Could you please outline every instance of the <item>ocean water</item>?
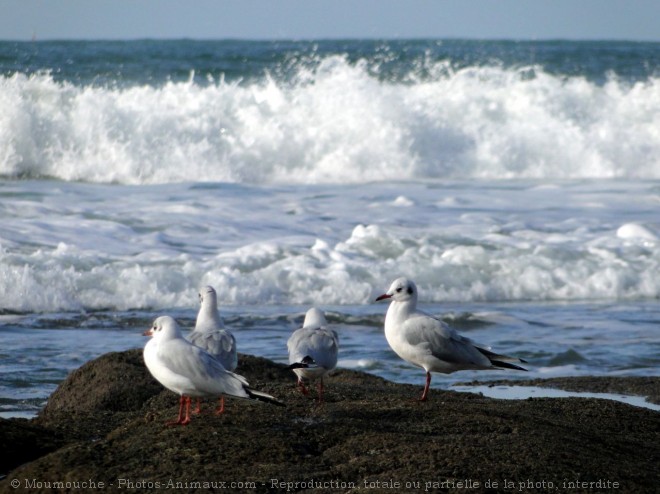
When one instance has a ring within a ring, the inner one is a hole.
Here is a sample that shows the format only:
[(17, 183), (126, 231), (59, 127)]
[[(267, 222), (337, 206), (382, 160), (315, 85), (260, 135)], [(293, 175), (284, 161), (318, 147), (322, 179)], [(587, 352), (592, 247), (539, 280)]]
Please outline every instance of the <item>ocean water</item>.
[(221, 314), (238, 339), (239, 351), (286, 362), (286, 340), (312, 304), (324, 309), (341, 336), (340, 366), (364, 370), (401, 382), (423, 385), (423, 372), (398, 359), (388, 347), (381, 329), (387, 305), (372, 302), (401, 274), (417, 281), (421, 306), (475, 340), (528, 360), (530, 372), (466, 372), (434, 377), (433, 387), (446, 388), (459, 381), (570, 375), (660, 375), (660, 44), (615, 42), (362, 41), (277, 42), (179, 41), (0, 43), (0, 411), (5, 415), (35, 414), (68, 372), (105, 352), (144, 346), (143, 332), (157, 315), (171, 314), (187, 329), (195, 324), (198, 288), (209, 283), (218, 290)]

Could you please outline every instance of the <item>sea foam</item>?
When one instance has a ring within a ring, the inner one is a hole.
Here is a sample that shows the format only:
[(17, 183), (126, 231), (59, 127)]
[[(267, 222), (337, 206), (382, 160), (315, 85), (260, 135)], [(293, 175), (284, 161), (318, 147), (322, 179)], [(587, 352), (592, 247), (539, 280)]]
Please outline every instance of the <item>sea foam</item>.
[(472, 66), (451, 70), (440, 61), (429, 79), (379, 80), (362, 63), (349, 63), (345, 56), (334, 55), (321, 59), (314, 69), (299, 67), (297, 76), (284, 80), (269, 76), (241, 83), (215, 80), (204, 86), (193, 81), (168, 82), (158, 86), (79, 85), (56, 80), (48, 73), (2, 75), (0, 79), (0, 174), (9, 177), (52, 177), (63, 180), (104, 183), (145, 184), (182, 182), (281, 183), (356, 183), (368, 181), (437, 178), (660, 178), (660, 83), (657, 76), (631, 83), (612, 76), (601, 85), (582, 77), (549, 74), (539, 67), (507, 68), (496, 66)]

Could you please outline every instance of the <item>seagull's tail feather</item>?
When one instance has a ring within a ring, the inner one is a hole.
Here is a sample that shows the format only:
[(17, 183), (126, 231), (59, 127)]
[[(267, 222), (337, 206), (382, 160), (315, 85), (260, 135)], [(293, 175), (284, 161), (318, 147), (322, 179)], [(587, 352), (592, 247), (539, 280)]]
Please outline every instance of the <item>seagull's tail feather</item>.
[(498, 354), (482, 348), (476, 347), (478, 351), (488, 358), (492, 364), (496, 367), (527, 371), (525, 368), (515, 364), (512, 362), (521, 363), (527, 363), (527, 361), (519, 358)]
[(310, 368), (318, 367), (316, 363), (312, 357), (310, 356), (306, 356), (299, 362), (297, 362), (292, 364), (288, 366), (288, 369), (291, 370), (305, 368), (305, 369)]
[(272, 396), (265, 393), (248, 388), (244, 388), (250, 398), (253, 399), (280, 406), (287, 406), (283, 403)]

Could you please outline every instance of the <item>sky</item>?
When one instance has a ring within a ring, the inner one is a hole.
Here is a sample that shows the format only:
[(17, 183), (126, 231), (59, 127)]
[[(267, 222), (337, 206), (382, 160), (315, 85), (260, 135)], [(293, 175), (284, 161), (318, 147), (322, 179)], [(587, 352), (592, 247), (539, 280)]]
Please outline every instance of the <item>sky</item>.
[(383, 39), (418, 38), (525, 39), (615, 40), (660, 41), (660, 0), (224, 0), (0, 0), (0, 40), (97, 39), (187, 38), (198, 39), (294, 39), (378, 38)]

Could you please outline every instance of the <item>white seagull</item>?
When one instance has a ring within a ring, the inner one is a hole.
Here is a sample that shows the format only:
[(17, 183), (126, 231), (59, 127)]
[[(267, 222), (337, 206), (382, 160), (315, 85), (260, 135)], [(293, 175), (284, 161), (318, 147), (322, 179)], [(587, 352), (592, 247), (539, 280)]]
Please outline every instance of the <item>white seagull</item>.
[[(238, 363), (237, 349), (235, 337), (224, 326), (217, 307), (217, 295), (215, 289), (211, 286), (206, 286), (199, 291), (200, 308), (197, 316), (195, 328), (188, 336), (189, 341), (195, 345), (205, 350), (221, 362), (224, 368), (229, 371), (234, 371)], [(216, 413), (224, 413), (224, 397), (221, 397), (219, 406)], [(200, 403), (198, 398), (196, 412), (200, 413)]]
[(414, 282), (403, 277), (395, 280), (386, 293), (377, 297), (377, 301), (387, 299), (391, 300), (385, 319), (385, 336), (391, 348), (403, 359), (426, 370), (426, 384), (420, 401), (426, 401), (431, 381), (431, 372), (450, 373), (461, 370), (506, 369), (527, 370), (511, 362), (525, 363), (524, 360), (494, 353), (458, 333), (441, 321), (417, 309), (418, 290)]
[[(190, 412), (191, 398), (214, 397), (224, 395), (247, 399), (259, 400), (283, 406), (283, 404), (270, 395), (250, 389), (245, 378), (226, 370), (218, 360), (202, 349), (192, 344), (184, 338), (176, 321), (171, 316), (161, 316), (156, 319), (151, 328), (143, 334), (152, 337), (144, 348), (144, 361), (151, 374), (166, 388), (180, 395), (179, 414), (176, 421), (168, 422), (167, 425), (187, 425), (190, 421)], [(186, 407), (185, 418), (183, 418), (184, 403)]]
[(318, 403), (323, 403), (323, 389), (324, 377), (336, 367), (339, 345), (336, 331), (327, 327), (327, 322), (323, 311), (316, 308), (312, 308), (307, 311), (302, 327), (293, 332), (287, 343), (290, 364), (289, 369), (293, 370), (298, 377), (298, 384), (305, 395), (309, 393), (304, 385), (303, 379), (319, 379), (318, 390)]

